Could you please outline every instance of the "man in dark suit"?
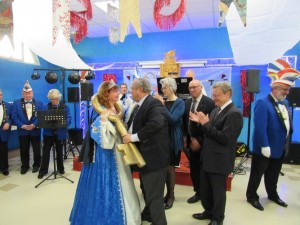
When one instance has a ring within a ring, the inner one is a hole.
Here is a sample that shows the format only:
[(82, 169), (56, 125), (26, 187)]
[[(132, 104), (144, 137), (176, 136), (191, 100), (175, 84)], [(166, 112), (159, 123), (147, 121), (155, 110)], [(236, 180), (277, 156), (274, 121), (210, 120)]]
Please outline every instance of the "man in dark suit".
[(133, 111), (128, 123), (129, 133), (122, 138), (124, 143), (134, 142), (139, 150), (146, 163), (144, 167), (140, 168), (136, 168), (139, 172), (145, 200), (145, 207), (142, 213), (142, 220), (152, 221), (152, 224), (159, 225), (166, 225), (167, 223), (165, 212), (163, 196), (164, 192), (164, 188), (169, 162), (169, 144), (168, 125), (164, 114), (165, 110), (161, 102), (150, 95), (151, 87), (149, 81), (143, 78), (139, 78), (133, 81), (131, 88), (133, 98), (138, 104), (138, 109)]
[(200, 200), (200, 155), (203, 144), (203, 134), (201, 125), (189, 120), (189, 112), (201, 111), (205, 114), (210, 114), (215, 107), (213, 100), (206, 96), (202, 94), (203, 86), (199, 80), (192, 80), (189, 84), (189, 91), (192, 98), (188, 99), (185, 103), (185, 111), (183, 120), (184, 130), (184, 148), (189, 156), (190, 170), (191, 179), (193, 184), (193, 188), (196, 193), (186, 201), (189, 203), (194, 203)]
[(11, 104), (3, 101), (3, 94), (1, 88), (0, 90), (0, 171), (1, 171), (3, 175), (7, 176), (9, 174), (8, 167), (9, 167), (8, 162), (8, 150), (7, 143), (9, 138), (10, 132), (10, 128), (12, 123), (11, 118)]
[(13, 122), (17, 127), (19, 138), (20, 147), (21, 167), (21, 174), (26, 174), (30, 166), (29, 167), (30, 156), (29, 152), (31, 143), (33, 150), (33, 159), (34, 159), (32, 171), (34, 173), (38, 171), (40, 166), (41, 158), (41, 151), (40, 147), (41, 143), (41, 130), (37, 126), (38, 121), (37, 119), (36, 112), (43, 109), (43, 103), (33, 98), (33, 91), (28, 81), (26, 81), (22, 93), (23, 98), (14, 101), (12, 108), (12, 118)]
[(212, 97), (217, 107), (209, 116), (202, 112), (190, 113), (190, 119), (201, 124), (203, 126), (204, 140), (202, 152), (200, 160), (201, 166), (201, 181), (200, 185), (201, 195), (201, 201), (205, 211), (202, 213), (198, 213), (193, 215), (194, 218), (199, 220), (210, 219), (211, 221), (208, 225), (222, 225), (225, 216), (226, 196), (226, 177), (233, 171), (236, 152), (237, 138), (239, 137), (243, 124), (243, 119), (240, 110), (235, 107), (231, 100), (232, 92), (231, 86), (225, 82), (220, 82), (213, 85)]

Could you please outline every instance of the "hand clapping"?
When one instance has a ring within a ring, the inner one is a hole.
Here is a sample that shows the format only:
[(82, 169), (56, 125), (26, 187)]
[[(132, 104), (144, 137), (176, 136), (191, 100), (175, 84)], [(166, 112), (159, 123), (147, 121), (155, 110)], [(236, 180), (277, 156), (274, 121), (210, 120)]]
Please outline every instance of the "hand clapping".
[(209, 122), (209, 118), (208, 114), (206, 115), (202, 112), (196, 112), (194, 113), (190, 112), (189, 117), (191, 121), (198, 123), (202, 125), (207, 124), (205, 123)]

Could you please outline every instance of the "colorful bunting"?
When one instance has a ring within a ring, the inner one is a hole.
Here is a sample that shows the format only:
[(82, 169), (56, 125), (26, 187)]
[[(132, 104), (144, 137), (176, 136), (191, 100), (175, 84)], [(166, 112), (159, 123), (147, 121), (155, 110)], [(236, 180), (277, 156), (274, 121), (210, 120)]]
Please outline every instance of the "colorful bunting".
[(139, 38), (143, 37), (142, 36), (141, 28), (140, 23), (139, 1), (140, 0), (121, 0), (120, 3), (120, 42), (124, 42), (126, 34), (127, 34), (127, 28), (130, 22), (131, 22), (136, 31)]
[(0, 41), (6, 35), (9, 39), (13, 47), (13, 21), (12, 4), (12, 0), (7, 0), (5, 1), (0, 1)]
[(234, 4), (244, 25), (245, 27), (246, 25), (247, 5), (247, 0), (220, 0), (220, 10), (219, 27), (220, 27), (224, 21), (229, 8), (232, 2), (234, 2)]

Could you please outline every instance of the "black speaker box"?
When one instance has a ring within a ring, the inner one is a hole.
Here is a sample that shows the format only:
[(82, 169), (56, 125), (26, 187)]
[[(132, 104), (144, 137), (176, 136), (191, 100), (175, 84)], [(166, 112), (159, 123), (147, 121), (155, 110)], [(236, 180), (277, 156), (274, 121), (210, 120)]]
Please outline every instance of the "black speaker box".
[(68, 87), (68, 102), (79, 102), (79, 87)]
[(260, 70), (253, 69), (249, 69), (248, 71), (247, 69), (246, 84), (246, 91), (249, 93), (256, 93), (260, 92)]
[(289, 94), (288, 93), (287, 98), (289, 102), (290, 106), (295, 107), (300, 107), (300, 87), (293, 87), (295, 88), (291, 88)]
[(83, 130), (80, 128), (70, 128), (72, 129), (68, 129), (68, 133), (70, 141), (74, 144), (77, 145), (81, 145), (83, 141)]
[(93, 96), (93, 83), (84, 82), (86, 83), (81, 83), (80, 88), (81, 86), (81, 100), (84, 101), (90, 101), (92, 96)]
[(300, 164), (300, 142), (294, 142), (290, 143), (290, 145), (289, 150), (287, 155), (284, 159), (284, 163), (291, 164)]

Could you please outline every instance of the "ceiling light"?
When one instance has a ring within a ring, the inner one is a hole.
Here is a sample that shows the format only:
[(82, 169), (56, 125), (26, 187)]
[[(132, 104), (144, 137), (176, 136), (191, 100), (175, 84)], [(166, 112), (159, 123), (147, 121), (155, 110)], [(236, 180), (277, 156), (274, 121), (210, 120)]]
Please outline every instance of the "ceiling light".
[(45, 78), (46, 82), (50, 83), (48, 84), (53, 84), (57, 82), (58, 78), (56, 73), (54, 72), (49, 71), (48, 73), (47, 71)]
[(40, 79), (40, 76), (38, 72), (34, 71), (32, 75), (31, 76), (32, 81), (33, 80), (37, 80)]
[(103, 1), (94, 3), (94, 5), (95, 5), (106, 13), (107, 13), (108, 9), (107, 5), (109, 4), (114, 7), (119, 8), (119, 1), (114, 1), (111, 0), (107, 1)]
[(79, 76), (78, 72), (72, 72), (68, 77), (68, 81), (72, 84), (78, 84), (80, 81), (80, 74)]
[(85, 75), (85, 79), (87, 80), (91, 80), (95, 78), (95, 74), (94, 71), (89, 71), (87, 75)]

